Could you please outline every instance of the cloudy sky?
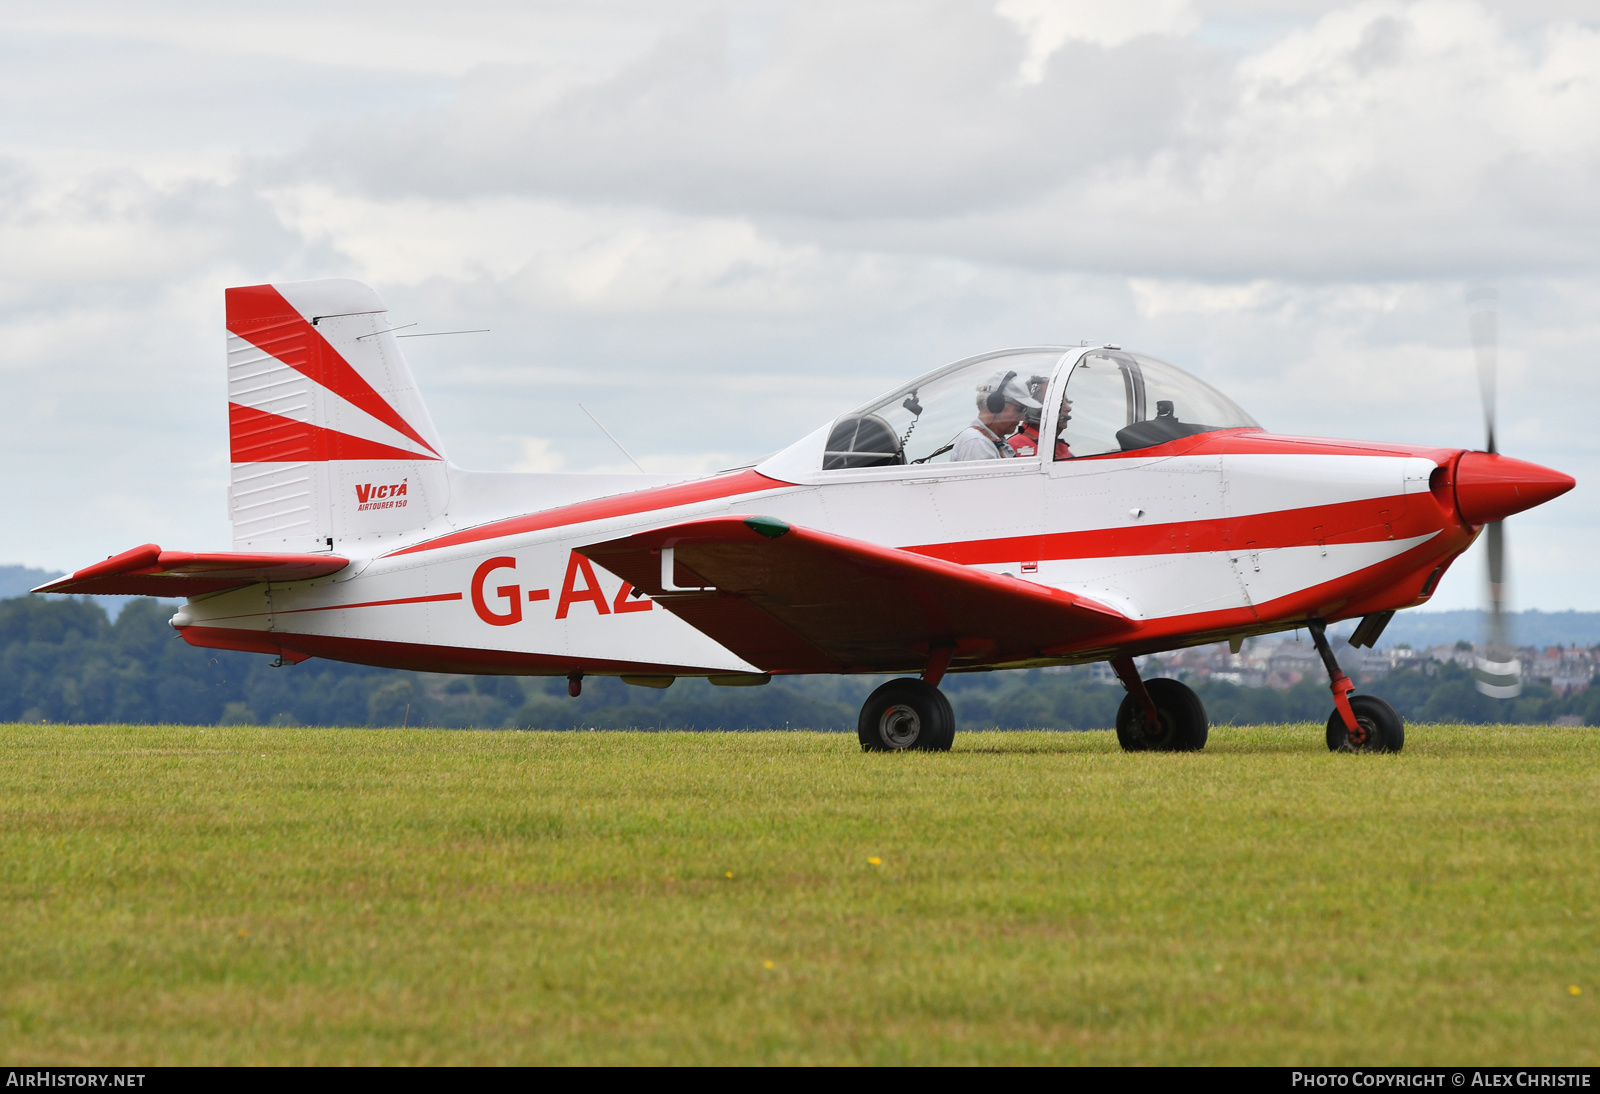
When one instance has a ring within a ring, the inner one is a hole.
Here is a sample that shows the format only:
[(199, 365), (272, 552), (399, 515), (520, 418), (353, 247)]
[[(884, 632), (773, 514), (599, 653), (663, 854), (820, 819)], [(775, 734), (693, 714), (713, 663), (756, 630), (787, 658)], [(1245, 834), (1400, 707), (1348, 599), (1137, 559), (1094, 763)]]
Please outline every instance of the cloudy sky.
[[(409, 341), (405, 347), (455, 463), (487, 470), (626, 469), (626, 462), (576, 407), (583, 401), (653, 470), (710, 471), (778, 449), (843, 409), (932, 366), (992, 348), (1042, 342), (1119, 341), (1205, 375), (1275, 431), (1477, 447), (1483, 435), (1463, 294), (1474, 284), (1498, 288), (1502, 316), (1501, 449), (1576, 474), (1577, 491), (1510, 524), (1516, 607), (1599, 609), (1600, 441), (1600, 1), (1012, 0), (493, 3), (85, 3), (8, 0), (0, 14), (0, 419), (11, 518), (0, 523), (0, 561), (69, 570), (146, 540), (184, 550), (228, 547), (222, 288), (327, 275), (366, 279), (419, 331), (488, 327), (491, 333)], [(1468, 558), (1444, 582), (1435, 607), (1477, 606), (1482, 564)]]

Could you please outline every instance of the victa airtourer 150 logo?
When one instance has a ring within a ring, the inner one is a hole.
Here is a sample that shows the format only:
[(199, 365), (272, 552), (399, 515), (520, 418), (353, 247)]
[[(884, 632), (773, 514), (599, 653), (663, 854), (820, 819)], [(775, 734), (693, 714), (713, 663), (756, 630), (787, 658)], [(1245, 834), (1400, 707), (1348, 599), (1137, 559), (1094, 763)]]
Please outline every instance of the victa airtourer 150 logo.
[(384, 485), (360, 484), (355, 486), (359, 512), (374, 510), (406, 507), (407, 479), (400, 483)]

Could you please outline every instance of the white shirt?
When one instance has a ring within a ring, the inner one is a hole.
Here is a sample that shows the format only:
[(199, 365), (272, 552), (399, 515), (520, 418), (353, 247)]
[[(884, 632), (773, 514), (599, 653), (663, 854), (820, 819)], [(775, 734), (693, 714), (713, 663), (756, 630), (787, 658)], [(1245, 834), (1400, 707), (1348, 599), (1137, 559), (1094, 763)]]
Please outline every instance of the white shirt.
[(974, 419), (970, 426), (957, 435), (954, 445), (952, 462), (997, 459), (1015, 455), (1014, 451), (978, 419)]

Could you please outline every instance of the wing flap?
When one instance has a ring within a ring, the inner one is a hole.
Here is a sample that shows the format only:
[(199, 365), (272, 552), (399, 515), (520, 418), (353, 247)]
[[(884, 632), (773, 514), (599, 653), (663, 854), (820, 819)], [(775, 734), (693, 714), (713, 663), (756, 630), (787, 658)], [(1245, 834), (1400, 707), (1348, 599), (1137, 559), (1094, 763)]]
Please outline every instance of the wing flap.
[(31, 590), (37, 592), (189, 597), (269, 581), (305, 580), (337, 572), (348, 565), (348, 558), (324, 554), (262, 553), (199, 553), (162, 550), (157, 544), (145, 544)]
[[(1073, 593), (905, 551), (790, 525), (770, 517), (725, 517), (690, 522), (579, 548), (579, 552), (648, 593), (665, 608), (764, 671), (812, 672), (919, 671), (935, 649), (951, 649), (953, 665), (1001, 664), (1048, 656), (1044, 651), (1091, 641), (1130, 629), (1134, 623), (1121, 613)], [(670, 547), (674, 566), (669, 589), (663, 579), (662, 552)], [(692, 586), (711, 586), (713, 591), (681, 591)]]

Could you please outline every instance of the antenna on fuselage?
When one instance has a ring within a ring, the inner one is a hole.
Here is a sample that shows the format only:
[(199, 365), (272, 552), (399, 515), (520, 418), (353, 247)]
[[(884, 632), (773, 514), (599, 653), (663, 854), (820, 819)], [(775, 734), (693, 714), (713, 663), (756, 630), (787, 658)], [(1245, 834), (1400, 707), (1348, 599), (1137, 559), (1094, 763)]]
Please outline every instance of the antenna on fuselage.
[(641, 474), (646, 474), (645, 470), (608, 429), (601, 423), (597, 417), (580, 402), (579, 407), (594, 423), (630, 461)]

